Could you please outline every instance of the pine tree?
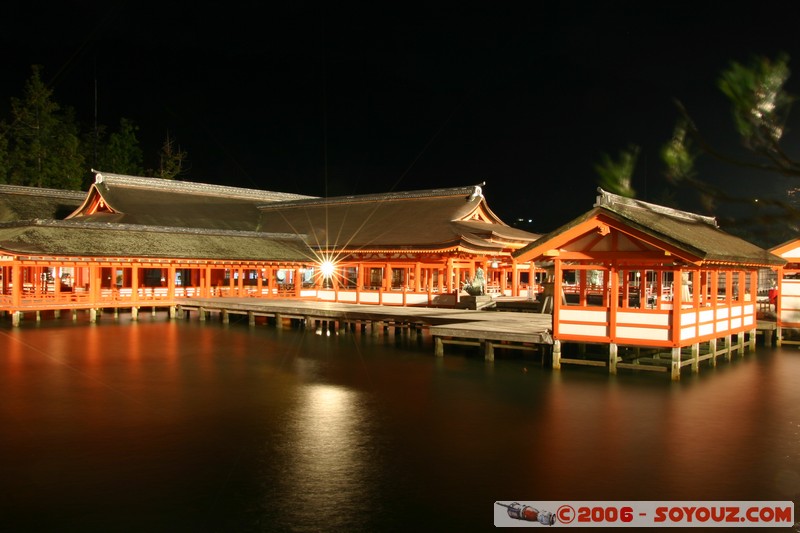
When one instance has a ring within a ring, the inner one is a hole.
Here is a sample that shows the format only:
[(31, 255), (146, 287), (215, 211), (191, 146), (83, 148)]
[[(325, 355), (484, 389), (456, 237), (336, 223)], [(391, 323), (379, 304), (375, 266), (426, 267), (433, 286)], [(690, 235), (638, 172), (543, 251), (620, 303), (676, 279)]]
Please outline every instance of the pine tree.
[(77, 126), (72, 109), (63, 109), (52, 99), (52, 91), (41, 81), (41, 67), (33, 66), (31, 78), (26, 83), (23, 98), (11, 98), (11, 121), (7, 128), (6, 141), (8, 145), (7, 168), (7, 182), (20, 185), (80, 190), (83, 175), (86, 170)]
[(162, 147), (159, 161), (160, 165), (158, 170), (154, 172), (155, 177), (172, 180), (177, 178), (185, 172), (184, 165), (187, 158), (186, 152), (181, 150), (176, 144), (174, 140), (168, 134)]
[(616, 162), (608, 154), (603, 154), (601, 162), (595, 165), (595, 170), (598, 174), (600, 178), (599, 182), (601, 187), (607, 191), (626, 197), (635, 197), (636, 192), (632, 187), (632, 179), (640, 148), (636, 145), (630, 145), (628, 149), (620, 152), (619, 158)]
[(97, 159), (95, 164), (97, 169), (118, 174), (137, 175), (143, 174), (143, 154), (136, 136), (139, 128), (130, 119), (122, 118), (119, 125), (119, 130), (110, 134), (106, 140), (104, 137), (105, 127), (98, 132), (98, 150)]

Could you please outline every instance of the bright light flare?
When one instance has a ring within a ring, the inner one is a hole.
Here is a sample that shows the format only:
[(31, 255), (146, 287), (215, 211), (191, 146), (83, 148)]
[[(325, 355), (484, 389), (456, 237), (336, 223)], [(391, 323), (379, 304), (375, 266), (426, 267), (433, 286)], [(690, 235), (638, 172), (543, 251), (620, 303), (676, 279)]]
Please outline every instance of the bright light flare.
[(342, 281), (339, 263), (336, 256), (330, 253), (315, 253), (316, 258), (314, 270), (314, 275), (318, 283), (322, 283), (322, 288), (332, 288), (334, 283)]
[(320, 268), (321, 274), (325, 279), (329, 279), (333, 276), (335, 271), (335, 267), (334, 263), (330, 260), (325, 260), (320, 264)]

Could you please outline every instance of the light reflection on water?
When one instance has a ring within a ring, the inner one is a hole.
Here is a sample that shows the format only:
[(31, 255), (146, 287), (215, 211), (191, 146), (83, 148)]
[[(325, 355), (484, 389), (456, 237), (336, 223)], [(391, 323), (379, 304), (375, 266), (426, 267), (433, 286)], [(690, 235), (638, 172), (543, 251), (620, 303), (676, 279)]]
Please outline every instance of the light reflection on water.
[[(353, 520), (364, 508), (364, 504), (373, 500), (373, 490), (380, 480), (373, 478), (380, 473), (375, 469), (377, 448), (371, 440), (372, 422), (369, 418), (370, 409), (362, 400), (359, 393), (342, 387), (323, 384), (306, 384), (299, 389), (296, 405), (286, 413), (285, 425), (279, 437), (284, 442), (281, 459), (285, 463), (282, 477), (276, 480), (281, 489), (276, 493), (269, 491), (269, 497), (281, 500), (280, 508), (294, 509), (297, 514), (311, 513), (320, 520), (318, 526), (333, 530), (349, 530), (359, 522)], [(280, 525), (288, 529), (298, 524), (296, 516), (283, 516)], [(275, 505), (267, 501), (268, 506)]]
[(600, 369), (569, 366), (559, 373), (544, 369), (532, 358), (498, 352), (496, 364), (485, 364), (477, 350), (448, 348), (445, 358), (436, 359), (429, 339), (364, 334), (320, 336), (311, 331), (176, 321), (141, 314), (139, 324), (104, 316), (99, 325), (48, 321), (15, 329), (0, 323), (0, 489), (0, 529), (108, 531), (406, 531), (410, 529), (480, 531), (491, 529), (495, 500), (790, 500), (800, 493), (800, 351), (795, 346), (757, 351), (672, 382), (665, 375), (622, 373), (614, 378)]

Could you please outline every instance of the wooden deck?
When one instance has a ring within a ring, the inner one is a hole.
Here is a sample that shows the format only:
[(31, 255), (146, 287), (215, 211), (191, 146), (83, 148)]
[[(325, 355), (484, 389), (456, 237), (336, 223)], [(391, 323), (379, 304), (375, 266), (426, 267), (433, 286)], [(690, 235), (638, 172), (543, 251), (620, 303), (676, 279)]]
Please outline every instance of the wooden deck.
[[(130, 309), (134, 321), (141, 307), (164, 308), (168, 308), (171, 316), (196, 313), (201, 321), (216, 312), (224, 323), (233, 315), (246, 315), (250, 324), (256, 324), (256, 317), (271, 317), (276, 327), (283, 327), (292, 321), (299, 321), (307, 328), (347, 331), (359, 329), (374, 334), (391, 329), (412, 334), (427, 332), (432, 337), (436, 356), (443, 356), (446, 345), (467, 345), (481, 347), (486, 360), (494, 360), (495, 349), (536, 351), (551, 361), (553, 368), (561, 368), (562, 364), (605, 366), (614, 374), (619, 369), (668, 371), (690, 366), (695, 373), (700, 362), (707, 360), (713, 366), (719, 356), (730, 360), (732, 352), (743, 353), (746, 348), (755, 349), (756, 336), (762, 336), (764, 346), (771, 346), (777, 330), (775, 321), (766, 316), (760, 317), (755, 330), (736, 337), (735, 342), (724, 338), (713, 346), (709, 343), (682, 349), (679, 358), (663, 350), (641, 347), (608, 345), (608, 350), (596, 350), (602, 343), (590, 351), (579, 349), (578, 353), (562, 354), (562, 344), (552, 338), (552, 314), (535, 312), (538, 304), (526, 299), (516, 299), (496, 308), (517, 311), (461, 309), (346, 303), (294, 298), (212, 297), (183, 297), (170, 301), (148, 301)], [(63, 309), (44, 306), (36, 311), (38, 321), (40, 312), (50, 310), (58, 313)], [(90, 322), (94, 322), (94, 315), (106, 307), (98, 309), (89, 308)], [(21, 317), (13, 316), (13, 324), (17, 325)], [(115, 313), (120, 309), (131, 305), (113, 307)], [(73, 306), (73, 320), (79, 307)]]
[[(613, 346), (612, 352), (599, 357), (587, 356), (578, 358), (561, 356), (561, 346), (552, 339), (552, 315), (532, 312), (493, 311), (351, 304), (292, 299), (278, 300), (266, 300), (247, 298), (187, 298), (180, 301), (180, 310), (200, 313), (201, 320), (209, 312), (220, 312), (225, 322), (227, 314), (247, 314), (253, 324), (255, 315), (276, 317), (276, 324), (282, 325), (285, 319), (302, 319), (309, 328), (314, 321), (323, 321), (322, 327), (341, 330), (354, 329), (358, 324), (364, 331), (368, 326), (373, 333), (383, 328), (407, 328), (413, 331), (428, 330), (434, 341), (435, 355), (443, 357), (445, 345), (466, 345), (480, 347), (487, 361), (494, 361), (495, 349), (540, 351), (543, 356), (553, 357), (553, 368), (561, 368), (562, 364), (586, 365), (607, 367), (612, 374), (619, 369), (642, 370), (679, 373), (682, 367), (691, 366), (693, 372), (697, 372), (700, 362), (705, 361), (715, 367), (718, 356), (730, 360), (735, 351), (741, 356), (746, 348), (755, 349), (755, 336), (751, 335), (746, 344), (743, 335), (739, 335), (733, 343), (730, 339), (684, 348), (677, 363), (672, 353), (649, 350), (635, 351), (635, 355), (618, 356), (618, 348)], [(774, 322), (759, 319), (755, 332), (764, 336), (764, 345), (771, 346), (775, 327)]]
[(250, 322), (257, 316), (274, 317), (279, 325), (286, 319), (299, 319), (308, 323), (316, 320), (339, 324), (339, 329), (344, 329), (346, 324), (359, 324), (372, 327), (409, 327), (419, 329), (427, 329), (435, 341), (436, 355), (443, 355), (444, 344), (462, 344), (482, 346), (487, 360), (493, 360), (495, 348), (535, 350), (537, 346), (552, 344), (552, 316), (548, 314), (472, 310), (349, 304), (303, 300), (269, 300), (246, 298), (187, 298), (179, 300), (180, 311), (197, 312), (202, 320), (207, 312), (219, 312), (225, 321), (227, 314), (248, 315)]

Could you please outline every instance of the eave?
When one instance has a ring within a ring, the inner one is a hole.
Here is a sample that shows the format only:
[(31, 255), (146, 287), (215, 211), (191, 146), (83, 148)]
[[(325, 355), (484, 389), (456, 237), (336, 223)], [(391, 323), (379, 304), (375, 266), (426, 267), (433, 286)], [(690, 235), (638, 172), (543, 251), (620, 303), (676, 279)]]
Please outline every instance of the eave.
[[(635, 262), (636, 255), (640, 255), (642, 261), (661, 261), (665, 255), (673, 261), (697, 267), (704, 265), (728, 265), (773, 267), (780, 263), (780, 258), (764, 250), (763, 257), (758, 257), (760, 249), (733, 236), (728, 235), (714, 227), (712, 231), (704, 220), (693, 220), (692, 224), (706, 224), (698, 227), (705, 232), (714, 231), (711, 242), (716, 246), (708, 246), (708, 251), (700, 248), (701, 244), (681, 241), (670, 235), (665, 235), (617, 213), (602, 207), (597, 207), (577, 219), (538, 240), (514, 254), (517, 260), (524, 261), (560, 258), (564, 260), (587, 261), (618, 261)], [(568, 248), (581, 240), (586, 240), (595, 231), (599, 240), (608, 235), (624, 236), (631, 241), (641, 243), (645, 248), (637, 252), (626, 250), (603, 250), (589, 249), (590, 244), (582, 243), (587, 248), (579, 250)], [(725, 243), (728, 239), (735, 250), (728, 254), (720, 252), (721, 243)], [(737, 247), (742, 248), (742, 254), (736, 255)]]

